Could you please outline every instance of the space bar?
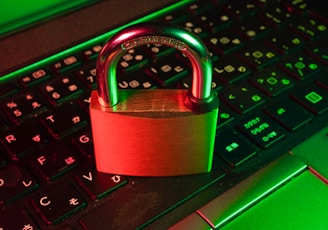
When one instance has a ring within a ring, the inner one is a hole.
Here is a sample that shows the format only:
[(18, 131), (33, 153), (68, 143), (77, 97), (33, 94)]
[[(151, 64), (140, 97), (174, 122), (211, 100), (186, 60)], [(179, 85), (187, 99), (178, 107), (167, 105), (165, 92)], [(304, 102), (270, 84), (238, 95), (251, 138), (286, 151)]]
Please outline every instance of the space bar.
[(150, 178), (126, 191), (113, 197), (101, 206), (82, 217), (79, 221), (83, 228), (89, 230), (112, 229), (135, 229), (142, 228), (180, 204), (210, 185), (218, 181), (225, 175), (223, 171), (218, 169), (215, 172), (202, 174), (192, 176), (176, 177)]
[[(219, 196), (203, 206), (190, 215), (180, 221), (171, 227), (170, 230), (176, 230), (187, 229), (191, 226), (205, 226), (201, 229), (215, 229), (219, 228), (230, 221), (240, 213), (257, 203), (262, 198), (273, 192), (276, 189), (284, 184), (293, 177), (297, 176), (307, 169), (307, 165), (302, 162), (295, 157), (289, 154), (285, 154), (265, 167)], [(207, 221), (207, 227), (202, 223)]]

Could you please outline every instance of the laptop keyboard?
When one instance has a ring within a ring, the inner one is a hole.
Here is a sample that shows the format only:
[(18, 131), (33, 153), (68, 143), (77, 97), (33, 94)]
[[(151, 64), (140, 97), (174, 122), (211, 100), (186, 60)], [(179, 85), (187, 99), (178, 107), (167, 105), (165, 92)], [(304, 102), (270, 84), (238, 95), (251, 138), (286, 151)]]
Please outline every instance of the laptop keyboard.
[[(39, 61), (23, 71), (1, 80), (0, 89), (1, 106), (0, 135), (1, 144), (0, 155), (0, 202), (1, 206), (0, 229), (100, 229), (103, 225), (111, 229), (132, 229), (146, 227), (216, 183), (221, 184), (216, 193), (201, 201), (207, 202), (269, 163), (327, 124), (328, 96), (328, 82), (326, 77), (328, 60), (327, 45), (327, 19), (307, 9), (306, 3), (299, 1), (266, 1), (254, 0), (242, 4), (238, 1), (216, 3), (203, 1), (181, 4), (157, 14), (152, 14), (152, 20), (184, 27), (201, 37), (211, 53), (213, 65), (213, 87), (220, 100), (220, 105), (213, 170), (207, 174), (167, 178), (139, 178), (105, 174), (95, 171), (93, 145), (89, 117), (89, 99), (91, 91), (97, 88), (95, 62), (102, 45), (109, 36), (104, 36), (93, 42), (86, 43), (43, 61)], [(148, 45), (129, 50), (118, 63), (118, 88), (141, 89), (172, 88), (188, 88), (191, 84), (191, 65), (183, 55), (169, 47), (158, 45)], [(165, 223), (168, 227), (190, 213), (181, 211), (170, 223)]]

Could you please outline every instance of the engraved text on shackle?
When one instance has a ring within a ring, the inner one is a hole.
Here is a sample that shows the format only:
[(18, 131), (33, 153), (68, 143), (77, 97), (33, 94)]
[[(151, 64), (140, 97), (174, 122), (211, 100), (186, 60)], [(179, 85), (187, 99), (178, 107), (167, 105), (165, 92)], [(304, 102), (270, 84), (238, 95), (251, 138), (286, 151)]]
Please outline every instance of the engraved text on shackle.
[(140, 37), (132, 39), (123, 43), (121, 46), (122, 49), (127, 50), (141, 45), (152, 44), (161, 44), (169, 46), (175, 48), (179, 50), (184, 50), (187, 48), (187, 44), (183, 42), (176, 39), (171, 38), (162, 36), (142, 36), (144, 37)]

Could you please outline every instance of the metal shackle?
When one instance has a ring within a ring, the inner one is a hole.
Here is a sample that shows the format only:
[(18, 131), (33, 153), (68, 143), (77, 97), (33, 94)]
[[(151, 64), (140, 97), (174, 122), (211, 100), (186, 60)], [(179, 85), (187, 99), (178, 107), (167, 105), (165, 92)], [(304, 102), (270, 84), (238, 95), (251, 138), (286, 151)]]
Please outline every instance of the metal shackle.
[(100, 105), (104, 107), (111, 107), (117, 104), (119, 101), (117, 90), (117, 86), (116, 71), (118, 62), (127, 50), (148, 44), (162, 44), (176, 49), (182, 52), (190, 60), (192, 67), (192, 84), (185, 101), (186, 106), (193, 110), (204, 112), (208, 111), (218, 106), (217, 97), (213, 95), (211, 91), (212, 77), (212, 66), (209, 53), (206, 47), (200, 39), (192, 33), (178, 27), (166, 25), (161, 25), (153, 23), (143, 23), (133, 25), (122, 30), (107, 41), (101, 51), (98, 58), (96, 67), (98, 91), (98, 100)]

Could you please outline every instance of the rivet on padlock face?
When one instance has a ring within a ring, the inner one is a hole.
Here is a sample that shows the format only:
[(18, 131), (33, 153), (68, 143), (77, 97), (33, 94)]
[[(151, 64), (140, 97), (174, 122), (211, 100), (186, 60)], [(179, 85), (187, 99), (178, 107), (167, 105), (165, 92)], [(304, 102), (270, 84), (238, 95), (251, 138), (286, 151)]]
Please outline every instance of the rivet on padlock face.
[[(95, 152), (97, 170), (102, 172), (116, 174), (138, 176), (166, 176), (185, 175), (209, 172), (211, 170), (218, 112), (218, 97), (211, 92), (212, 74), (212, 67), (208, 51), (200, 39), (191, 33), (181, 28), (147, 23), (130, 26), (108, 40), (101, 51), (97, 61), (97, 79), (98, 89), (93, 91), (91, 96), (90, 113)], [(117, 64), (121, 57), (130, 49), (147, 44), (163, 44), (181, 51), (190, 61), (192, 66), (192, 84), (190, 89), (164, 89), (144, 90), (128, 89), (117, 89), (116, 70)]]

